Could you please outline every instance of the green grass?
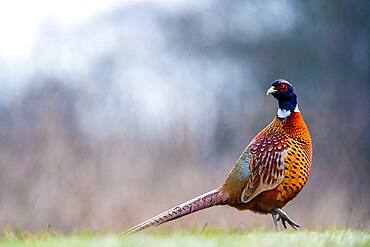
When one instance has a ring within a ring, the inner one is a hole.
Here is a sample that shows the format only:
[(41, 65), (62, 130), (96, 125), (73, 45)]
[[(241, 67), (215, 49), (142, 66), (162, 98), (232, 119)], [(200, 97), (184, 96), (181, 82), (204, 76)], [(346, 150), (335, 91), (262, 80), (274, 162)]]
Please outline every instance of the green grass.
[(253, 246), (263, 247), (288, 246), (341, 246), (345, 247), (354, 246), (370, 246), (370, 231), (337, 230), (318, 232), (295, 231), (275, 232), (254, 231), (243, 233), (237, 232), (208, 231), (201, 233), (174, 233), (170, 234), (158, 233), (153, 234), (147, 233), (134, 234), (121, 238), (108, 234), (94, 234), (90, 233), (80, 234), (76, 234), (68, 236), (58, 235), (46, 232), (32, 235), (19, 232), (15, 232), (6, 230), (0, 240), (0, 247), (17, 246), (42, 247), (82, 247), (86, 246), (99, 247), (144, 247), (148, 246), (153, 247), (161, 246), (166, 247), (182, 247), (188, 246), (195, 247), (242, 246), (240, 247)]

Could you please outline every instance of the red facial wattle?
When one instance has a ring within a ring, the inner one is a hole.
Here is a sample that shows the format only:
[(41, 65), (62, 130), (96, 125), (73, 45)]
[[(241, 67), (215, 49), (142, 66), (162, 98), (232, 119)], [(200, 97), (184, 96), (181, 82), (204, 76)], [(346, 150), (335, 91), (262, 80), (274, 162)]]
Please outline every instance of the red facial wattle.
[(281, 92), (279, 93), (284, 93), (288, 91), (288, 85), (284, 84), (281, 84), (277, 86), (277, 91)]

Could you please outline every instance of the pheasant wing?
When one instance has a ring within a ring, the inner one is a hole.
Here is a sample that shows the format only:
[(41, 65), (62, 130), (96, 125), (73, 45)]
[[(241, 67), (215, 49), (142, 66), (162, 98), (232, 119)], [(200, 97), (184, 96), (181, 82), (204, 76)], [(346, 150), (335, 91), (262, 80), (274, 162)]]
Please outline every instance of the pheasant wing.
[(241, 201), (247, 203), (260, 193), (264, 191), (270, 190), (278, 186), (282, 181), (284, 177), (284, 161), (287, 154), (288, 146), (286, 137), (280, 134), (272, 134), (268, 135), (258, 136), (252, 141), (247, 150), (251, 154), (250, 165), (250, 175), (247, 180), (246, 186), (242, 192)]

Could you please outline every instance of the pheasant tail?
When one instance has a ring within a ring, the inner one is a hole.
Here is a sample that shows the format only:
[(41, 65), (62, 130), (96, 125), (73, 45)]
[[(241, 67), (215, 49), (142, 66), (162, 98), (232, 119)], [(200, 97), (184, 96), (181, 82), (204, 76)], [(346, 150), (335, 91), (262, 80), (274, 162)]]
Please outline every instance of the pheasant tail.
[(203, 209), (218, 205), (222, 205), (226, 203), (228, 199), (227, 194), (218, 190), (213, 190), (211, 191), (177, 206), (154, 217), (138, 225), (131, 228), (120, 234), (122, 236), (127, 234), (136, 232), (151, 227), (157, 226), (184, 216)]

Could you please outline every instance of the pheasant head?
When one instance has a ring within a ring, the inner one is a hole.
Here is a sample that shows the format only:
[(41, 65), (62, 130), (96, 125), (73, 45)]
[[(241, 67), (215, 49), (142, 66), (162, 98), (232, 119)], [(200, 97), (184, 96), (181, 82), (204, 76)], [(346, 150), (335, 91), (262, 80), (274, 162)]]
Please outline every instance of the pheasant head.
[(278, 100), (279, 107), (278, 109), (277, 116), (280, 118), (285, 118), (291, 115), (292, 112), (299, 112), (297, 100), (297, 97), (294, 91), (294, 88), (291, 83), (290, 83), (286, 80), (282, 79), (278, 79), (272, 83), (272, 86), (268, 89), (267, 94), (267, 95), (271, 94), (272, 96)]

